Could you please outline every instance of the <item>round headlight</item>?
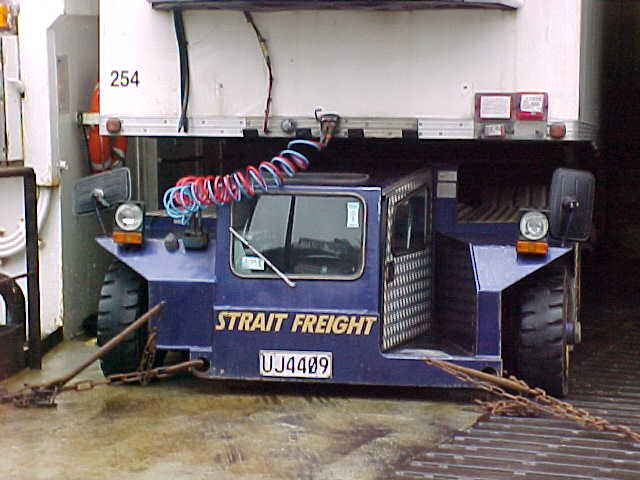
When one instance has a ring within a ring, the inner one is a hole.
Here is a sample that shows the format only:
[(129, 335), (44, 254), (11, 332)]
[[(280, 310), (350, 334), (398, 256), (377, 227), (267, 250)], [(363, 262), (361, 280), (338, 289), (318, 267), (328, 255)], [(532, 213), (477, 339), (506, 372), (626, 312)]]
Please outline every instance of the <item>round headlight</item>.
[(547, 216), (541, 212), (530, 211), (532, 212), (527, 212), (520, 218), (520, 231), (522, 236), (527, 240), (536, 241), (542, 239), (547, 235), (549, 228), (549, 222)]
[(137, 230), (142, 226), (144, 214), (142, 209), (139, 205), (131, 203), (125, 203), (118, 207), (115, 213), (115, 222), (120, 229), (126, 231), (133, 231)]

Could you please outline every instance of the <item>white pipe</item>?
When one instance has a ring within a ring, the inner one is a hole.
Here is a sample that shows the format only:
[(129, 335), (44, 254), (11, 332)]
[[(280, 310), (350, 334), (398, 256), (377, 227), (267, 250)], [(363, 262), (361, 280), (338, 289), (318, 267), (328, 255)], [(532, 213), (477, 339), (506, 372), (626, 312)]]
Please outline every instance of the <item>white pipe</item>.
[[(18, 229), (17, 234), (12, 235), (10, 240), (0, 244), (0, 257), (5, 258), (16, 254), (20, 252), (25, 248), (26, 242), (26, 236), (24, 226)], [(40, 221), (38, 221), (39, 229), (43, 224), (43, 222), (48, 212), (49, 202), (48, 200), (49, 194), (46, 194), (45, 197), (38, 210), (38, 217)]]
[[(6, 250), (14, 245), (24, 241), (25, 235), (25, 231), (23, 227), (20, 227), (7, 236), (0, 237), (0, 250)], [(38, 229), (40, 229), (44, 221), (43, 212), (46, 217), (50, 194), (40, 194), (38, 197), (37, 207), (38, 215)]]
[[(37, 220), (38, 230), (41, 230), (47, 217), (50, 203), (51, 191), (48, 189), (41, 189), (38, 197), (37, 208)], [(25, 231), (24, 227), (20, 227), (14, 232), (4, 241), (0, 240), (0, 247), (12, 245), (20, 242), (25, 236)]]
[[(26, 247), (26, 236), (24, 227), (18, 228), (18, 234), (12, 236), (12, 240), (0, 244), (0, 258), (6, 258), (21, 252)], [(40, 230), (48, 213), (50, 192), (43, 195), (43, 202), (39, 204), (38, 215), (38, 226)]]
[[(0, 258), (8, 258), (24, 250), (26, 246), (26, 239), (25, 226), (23, 225), (6, 237), (0, 237)], [(43, 226), (49, 212), (50, 201), (51, 197), (51, 189), (47, 188), (40, 188), (37, 209), (37, 223), (39, 233)]]

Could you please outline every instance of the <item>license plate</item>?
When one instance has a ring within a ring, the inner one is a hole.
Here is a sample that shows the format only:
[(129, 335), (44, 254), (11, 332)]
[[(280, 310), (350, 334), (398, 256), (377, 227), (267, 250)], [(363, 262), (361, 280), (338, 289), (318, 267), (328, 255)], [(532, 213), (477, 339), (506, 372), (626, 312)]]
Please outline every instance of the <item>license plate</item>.
[(292, 351), (262, 350), (259, 352), (260, 376), (273, 377), (316, 378), (331, 378), (332, 374), (332, 352), (312, 352)]

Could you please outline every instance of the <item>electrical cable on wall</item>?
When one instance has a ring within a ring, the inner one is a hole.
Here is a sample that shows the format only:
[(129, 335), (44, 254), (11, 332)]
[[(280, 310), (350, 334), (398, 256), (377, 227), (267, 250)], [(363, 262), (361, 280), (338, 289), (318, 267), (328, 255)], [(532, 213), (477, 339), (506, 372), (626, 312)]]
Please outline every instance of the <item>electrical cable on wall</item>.
[(243, 11), (246, 20), (252, 27), (258, 40), (268, 73), (268, 86), (266, 103), (264, 113), (263, 129), (264, 133), (269, 133), (268, 124), (272, 100), (272, 92), (274, 80), (271, 60), (267, 42), (261, 33), (256, 24), (251, 13), (248, 11)]
[(178, 132), (182, 131), (187, 133), (189, 128), (187, 114), (189, 101), (190, 85), (190, 72), (188, 50), (188, 45), (182, 12), (182, 9), (173, 9), (173, 16), (178, 48), (180, 68), (180, 82), (181, 106), (180, 117), (178, 127)]

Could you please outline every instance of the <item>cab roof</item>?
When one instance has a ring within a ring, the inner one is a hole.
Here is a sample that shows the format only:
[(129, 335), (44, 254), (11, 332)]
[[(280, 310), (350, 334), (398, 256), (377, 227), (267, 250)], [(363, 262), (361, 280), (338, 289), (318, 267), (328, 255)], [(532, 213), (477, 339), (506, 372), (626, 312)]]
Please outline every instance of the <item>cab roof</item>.
[(299, 186), (321, 186), (362, 187), (378, 187), (383, 189), (389, 186), (402, 181), (408, 177), (417, 174), (424, 174), (424, 171), (416, 171), (412, 172), (401, 172), (394, 174), (375, 174), (351, 172), (299, 172), (293, 177), (285, 178), (284, 185)]

